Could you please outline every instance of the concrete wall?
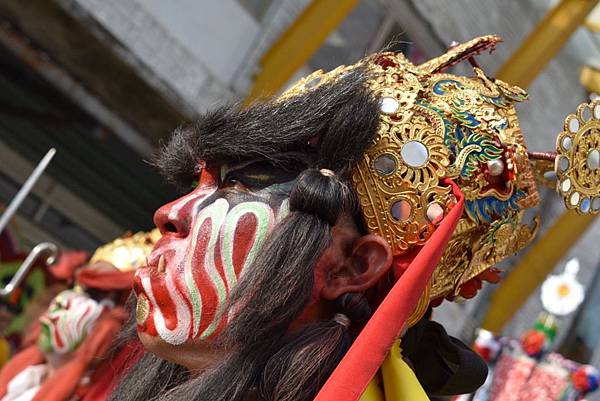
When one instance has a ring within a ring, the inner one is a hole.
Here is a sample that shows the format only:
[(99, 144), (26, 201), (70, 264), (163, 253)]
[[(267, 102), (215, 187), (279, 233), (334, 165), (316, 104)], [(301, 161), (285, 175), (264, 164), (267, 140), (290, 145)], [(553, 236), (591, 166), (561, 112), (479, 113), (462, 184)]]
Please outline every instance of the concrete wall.
[(176, 0), (172, 1), (152, 0), (61, 0), (65, 7), (85, 18), (93, 19), (101, 28), (97, 33), (115, 46), (115, 50), (130, 58), (144, 76), (162, 91), (188, 115), (192, 116), (221, 102), (243, 97), (249, 87), (261, 56), (305, 7), (309, 0), (273, 0), (261, 21), (256, 20), (235, 0)]

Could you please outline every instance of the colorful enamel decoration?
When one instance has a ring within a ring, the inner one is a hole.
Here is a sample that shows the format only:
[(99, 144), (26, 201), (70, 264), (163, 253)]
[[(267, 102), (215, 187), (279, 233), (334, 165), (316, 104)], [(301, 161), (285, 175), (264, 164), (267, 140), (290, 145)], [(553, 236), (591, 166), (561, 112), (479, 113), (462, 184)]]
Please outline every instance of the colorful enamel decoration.
[[(391, 245), (395, 255), (402, 255), (426, 243), (439, 223), (457, 201), (444, 180), (450, 179), (457, 183), (465, 196), (465, 211), (432, 279), (425, 304), (431, 299), (457, 295), (462, 285), (527, 245), (534, 237), (537, 230), (537, 220), (533, 227), (523, 224), (523, 210), (537, 204), (539, 199), (527, 152), (513, 104), (528, 99), (524, 90), (486, 76), (482, 70), (474, 66), (474, 77), (463, 77), (445, 73), (450, 66), (495, 46), (501, 40), (495, 36), (484, 36), (452, 48), (444, 55), (421, 65), (414, 65), (400, 53), (382, 53), (361, 61), (373, 75), (368, 85), (380, 102), (380, 126), (372, 144), (354, 170), (352, 179), (359, 197), (363, 219), (369, 232), (382, 236)], [(356, 66), (338, 68), (329, 73), (318, 71), (305, 78), (283, 94), (283, 99), (343, 77), (345, 72)]]

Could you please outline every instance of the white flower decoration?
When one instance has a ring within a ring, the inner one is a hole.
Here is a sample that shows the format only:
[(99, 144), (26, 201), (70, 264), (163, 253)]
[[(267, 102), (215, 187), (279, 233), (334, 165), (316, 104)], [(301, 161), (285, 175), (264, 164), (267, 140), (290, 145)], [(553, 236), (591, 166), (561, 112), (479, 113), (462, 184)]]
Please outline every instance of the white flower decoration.
[(541, 298), (544, 308), (550, 313), (557, 316), (565, 316), (575, 311), (584, 300), (585, 292), (583, 285), (576, 278), (580, 265), (577, 258), (573, 258), (567, 262), (564, 273), (556, 275), (550, 275), (543, 283), (541, 289)]

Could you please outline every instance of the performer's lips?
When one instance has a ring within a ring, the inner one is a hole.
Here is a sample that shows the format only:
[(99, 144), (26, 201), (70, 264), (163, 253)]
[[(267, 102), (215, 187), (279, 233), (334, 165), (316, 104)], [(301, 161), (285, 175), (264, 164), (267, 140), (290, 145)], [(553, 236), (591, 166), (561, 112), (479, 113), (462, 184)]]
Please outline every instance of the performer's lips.
[(142, 283), (143, 278), (148, 279), (153, 282), (165, 280), (164, 279), (166, 272), (167, 261), (166, 252), (159, 252), (153, 251), (147, 260), (147, 265), (136, 270), (134, 284), (134, 292), (138, 297), (145, 292)]
[[(141, 331), (145, 332), (154, 336), (157, 335), (152, 316), (153, 307), (150, 301), (150, 296), (144, 287), (144, 282), (151, 283), (151, 286), (156, 289), (160, 288), (164, 292), (166, 272), (158, 272), (158, 262), (154, 265), (149, 263), (149, 265), (136, 271), (133, 287), (137, 299), (136, 308), (136, 321)], [(169, 299), (165, 299), (161, 302), (165, 307), (171, 303)], [(163, 262), (164, 265), (164, 257)]]
[(150, 322), (151, 310), (151, 305), (142, 283), (144, 279), (153, 281), (151, 282), (163, 281), (166, 273), (167, 259), (165, 255), (166, 252), (158, 252), (154, 251), (147, 259), (147, 265), (141, 268), (136, 271), (133, 289), (137, 298), (136, 311), (136, 323), (141, 326), (144, 331), (153, 330), (148, 327)]

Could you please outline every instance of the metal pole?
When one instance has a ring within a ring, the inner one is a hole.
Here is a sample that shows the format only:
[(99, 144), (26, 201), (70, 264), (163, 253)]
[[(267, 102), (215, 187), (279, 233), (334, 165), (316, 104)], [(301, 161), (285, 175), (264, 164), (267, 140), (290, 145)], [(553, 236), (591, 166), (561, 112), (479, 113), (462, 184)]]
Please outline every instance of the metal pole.
[(44, 242), (35, 246), (23, 262), (9, 283), (4, 288), (0, 289), (0, 297), (5, 297), (11, 294), (21, 283), (31, 268), (41, 255), (47, 255), (44, 262), (46, 265), (50, 265), (54, 263), (58, 256), (58, 248), (54, 243)]
[(56, 152), (55, 148), (51, 148), (37, 166), (13, 199), (12, 200), (5, 211), (0, 218), (0, 233), (4, 230), (12, 217), (25, 199), (48, 165), (54, 156)]

